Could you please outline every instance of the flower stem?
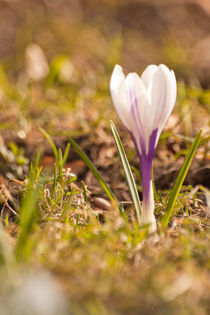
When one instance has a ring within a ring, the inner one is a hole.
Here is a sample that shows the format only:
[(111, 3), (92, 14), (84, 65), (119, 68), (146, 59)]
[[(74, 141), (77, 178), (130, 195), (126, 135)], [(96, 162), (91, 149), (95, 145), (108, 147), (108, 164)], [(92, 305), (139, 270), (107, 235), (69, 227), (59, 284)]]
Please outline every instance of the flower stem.
[(156, 230), (156, 222), (154, 214), (154, 198), (153, 187), (151, 177), (151, 175), (152, 159), (145, 156), (141, 156), (140, 162), (141, 162), (140, 168), (141, 170), (142, 185), (143, 195), (143, 199), (142, 218), (142, 222), (145, 224), (150, 224), (149, 232), (155, 232)]

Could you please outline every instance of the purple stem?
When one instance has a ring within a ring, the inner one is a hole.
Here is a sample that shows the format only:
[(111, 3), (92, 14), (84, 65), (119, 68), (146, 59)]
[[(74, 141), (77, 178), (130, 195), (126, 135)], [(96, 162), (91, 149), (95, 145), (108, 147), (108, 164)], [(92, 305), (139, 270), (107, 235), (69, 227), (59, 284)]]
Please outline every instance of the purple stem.
[[(145, 143), (141, 137), (140, 138), (140, 144), (141, 150), (142, 152), (140, 154), (136, 140), (133, 135), (131, 131), (130, 133), (131, 137), (135, 145), (136, 150), (140, 161), (140, 167), (142, 183), (143, 196), (143, 200), (147, 203), (149, 196), (150, 189), (151, 171), (152, 163), (152, 159), (154, 155), (156, 138), (157, 136), (158, 128), (156, 128), (152, 133), (150, 137), (149, 144), (149, 151), (147, 155), (146, 150), (146, 148)], [(143, 143), (144, 145), (141, 144)]]

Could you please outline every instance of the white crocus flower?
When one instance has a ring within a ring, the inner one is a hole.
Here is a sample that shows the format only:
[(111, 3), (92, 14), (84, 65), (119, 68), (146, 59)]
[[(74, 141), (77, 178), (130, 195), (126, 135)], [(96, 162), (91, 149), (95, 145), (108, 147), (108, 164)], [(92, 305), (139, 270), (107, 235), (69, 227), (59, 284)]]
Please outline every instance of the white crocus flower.
[(143, 198), (142, 223), (150, 223), (150, 231), (156, 231), (156, 223), (154, 215), (154, 199), (151, 178), (151, 172), (152, 160), (156, 146), (162, 130), (174, 107), (177, 93), (176, 80), (174, 72), (169, 70), (165, 65), (149, 65), (140, 77), (135, 73), (130, 73), (125, 77), (121, 66), (116, 65), (112, 74), (110, 85), (112, 99), (116, 110), (121, 120), (128, 130), (134, 143), (140, 162), (140, 167), (142, 180)]

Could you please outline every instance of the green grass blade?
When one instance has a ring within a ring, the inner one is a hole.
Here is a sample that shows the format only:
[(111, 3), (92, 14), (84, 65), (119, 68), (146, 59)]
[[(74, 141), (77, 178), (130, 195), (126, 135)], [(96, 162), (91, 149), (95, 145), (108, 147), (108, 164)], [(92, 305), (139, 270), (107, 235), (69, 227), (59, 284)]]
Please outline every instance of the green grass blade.
[(67, 161), (68, 155), (69, 155), (70, 147), (70, 143), (68, 143), (65, 150), (63, 158), (63, 167), (64, 167)]
[(52, 139), (48, 133), (42, 128), (39, 128), (39, 129), (45, 138), (47, 139), (51, 146), (55, 157), (56, 163), (57, 165), (58, 161), (58, 151)]
[(165, 215), (164, 215), (162, 220), (163, 226), (167, 227), (173, 211), (176, 200), (181, 188), (188, 171), (197, 148), (198, 147), (202, 130), (197, 134), (195, 138), (193, 143), (190, 148), (189, 152), (186, 157), (183, 165), (179, 173), (173, 188), (170, 194), (170, 196), (167, 204), (166, 209)]
[(83, 190), (84, 201), (87, 203), (87, 199), (88, 201), (87, 196), (87, 192), (84, 181), (81, 181), (82, 186)]
[(59, 177), (62, 178), (63, 174), (63, 157), (61, 149), (59, 149), (58, 152), (58, 165)]
[(114, 202), (116, 199), (114, 196), (113, 192), (111, 190), (105, 182), (100, 174), (93, 164), (84, 152), (79, 146), (71, 137), (68, 138), (71, 144), (77, 153), (82, 159), (88, 167), (98, 181), (100, 185), (106, 194), (110, 201)]
[(51, 194), (51, 198), (53, 198), (56, 187), (57, 177), (57, 168), (55, 163), (54, 165), (54, 173), (52, 187)]
[(140, 201), (137, 188), (136, 186), (132, 172), (127, 158), (121, 141), (119, 135), (115, 126), (113, 122), (111, 120), (111, 128), (113, 135), (118, 151), (122, 164), (125, 174), (128, 185), (133, 203), (136, 211), (137, 217), (139, 224), (141, 224), (141, 208)]
[(28, 246), (30, 238), (30, 236), (33, 230), (37, 217), (36, 210), (36, 206), (39, 199), (39, 194), (37, 190), (35, 189), (36, 190), (31, 190), (29, 191), (24, 199), (20, 208), (20, 212), (21, 218), (19, 224), (20, 228), (20, 232), (17, 243), (16, 248), (16, 254), (17, 258), (25, 257), (27, 255), (28, 251)]

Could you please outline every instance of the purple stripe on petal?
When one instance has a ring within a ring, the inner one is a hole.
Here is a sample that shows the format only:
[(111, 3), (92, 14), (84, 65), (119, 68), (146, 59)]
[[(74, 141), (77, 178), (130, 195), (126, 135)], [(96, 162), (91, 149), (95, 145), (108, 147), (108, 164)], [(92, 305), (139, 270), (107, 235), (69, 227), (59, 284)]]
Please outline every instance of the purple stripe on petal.
[(156, 140), (157, 136), (158, 128), (157, 128), (154, 130), (153, 131), (150, 137), (149, 144), (149, 148), (148, 157), (152, 159), (154, 155), (155, 147)]
[[(141, 118), (139, 114), (138, 105), (139, 107), (137, 96), (136, 98), (135, 91), (131, 89), (130, 88), (129, 93), (131, 108), (131, 114), (133, 119), (135, 123), (135, 126), (137, 129), (139, 137), (140, 146), (142, 153), (142, 154), (146, 154), (146, 147), (144, 139), (142, 136), (143, 127), (142, 124)], [(133, 99), (134, 97), (134, 101)]]

